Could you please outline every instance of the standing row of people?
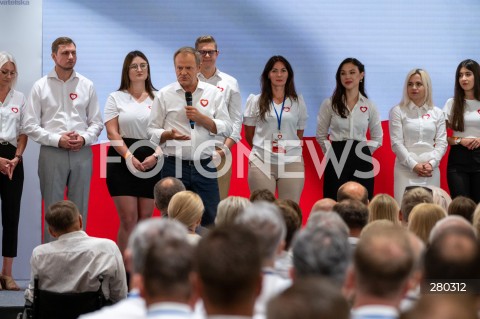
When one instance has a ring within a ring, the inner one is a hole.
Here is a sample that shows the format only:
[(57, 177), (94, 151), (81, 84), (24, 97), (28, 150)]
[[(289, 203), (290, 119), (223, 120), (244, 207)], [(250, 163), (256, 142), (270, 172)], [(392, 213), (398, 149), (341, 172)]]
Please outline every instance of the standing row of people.
[[(213, 36), (198, 37), (195, 48), (183, 47), (173, 55), (177, 81), (158, 91), (153, 86), (147, 57), (141, 51), (131, 51), (124, 60), (120, 88), (109, 96), (105, 108), (105, 124), (111, 145), (108, 155), (122, 157), (119, 163), (108, 161), (107, 184), (121, 220), (118, 243), (122, 250), (131, 231), (137, 221), (151, 216), (153, 209), (153, 184), (162, 177), (179, 176), (187, 188), (199, 194), (205, 204), (202, 225), (213, 224), (221, 192), (226, 196), (230, 182), (230, 174), (225, 174), (217, 181), (217, 168), (211, 162), (216, 157), (222, 159), (221, 169), (231, 170), (227, 155), (231, 147), (239, 141), (243, 121), (247, 143), (251, 145), (249, 180), (250, 190), (263, 189), (278, 190), (279, 197), (299, 201), (304, 182), (304, 168), (301, 142), (308, 115), (303, 96), (296, 91), (293, 68), (283, 56), (274, 56), (269, 59), (261, 75), (261, 94), (249, 96), (242, 119), (241, 97), (237, 81), (215, 67), (219, 51)], [(68, 190), (67, 196), (77, 204), (86, 226), (90, 182), (92, 171), (92, 152), (89, 146), (96, 141), (103, 127), (97, 96), (92, 82), (73, 70), (77, 60), (75, 44), (71, 38), (61, 37), (52, 42), (53, 70), (34, 84), (28, 99), (14, 89), (17, 77), (16, 61), (6, 52), (0, 55), (0, 93), (2, 129), (0, 133), (0, 160), (3, 234), (4, 276), (11, 277), (11, 259), (15, 256), (20, 203), (23, 181), (22, 156), (28, 137), (41, 144), (38, 172), (45, 208), (64, 198), (65, 186)], [(448, 168), (448, 182), (453, 195), (465, 195), (479, 202), (480, 164), (478, 152), (480, 136), (476, 123), (480, 112), (480, 68), (474, 60), (465, 60), (457, 67), (454, 99), (448, 100), (443, 112), (433, 106), (431, 82), (426, 71), (415, 68), (407, 75), (403, 99), (390, 113), (392, 147), (397, 156), (395, 171), (395, 195), (399, 201), (406, 186), (422, 184), (439, 185), (438, 165), (446, 149), (445, 122), (454, 132), (447, 142), (452, 145)], [(316, 137), (324, 153), (329, 159), (324, 178), (324, 197), (335, 198), (339, 186), (349, 180), (356, 180), (368, 189), (369, 197), (373, 197), (373, 184), (376, 167), (371, 155), (382, 143), (383, 134), (379, 114), (374, 104), (368, 99), (365, 89), (365, 67), (358, 59), (348, 58), (341, 62), (336, 74), (336, 87), (331, 98), (325, 100), (320, 107)], [(52, 239), (45, 229), (44, 242)]]

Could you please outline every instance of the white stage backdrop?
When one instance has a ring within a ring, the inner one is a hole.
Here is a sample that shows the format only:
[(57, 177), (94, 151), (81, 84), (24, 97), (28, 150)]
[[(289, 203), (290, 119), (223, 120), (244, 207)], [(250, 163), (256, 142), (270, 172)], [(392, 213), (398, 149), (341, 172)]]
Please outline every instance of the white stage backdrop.
[[(2, 33), (0, 37), (0, 51), (7, 51), (13, 54), (17, 62), (18, 80), (16, 89), (22, 92), (27, 96), (33, 84), (42, 74), (42, 0), (0, 0), (0, 29)], [(41, 199), (37, 171), (37, 166), (39, 147), (35, 142), (29, 141), (24, 157), (25, 180), (24, 184), (20, 218), (19, 233), (18, 256), (14, 262), (13, 274), (15, 278), (26, 279), (30, 277), (30, 269), (29, 262), (32, 250), (41, 240)]]

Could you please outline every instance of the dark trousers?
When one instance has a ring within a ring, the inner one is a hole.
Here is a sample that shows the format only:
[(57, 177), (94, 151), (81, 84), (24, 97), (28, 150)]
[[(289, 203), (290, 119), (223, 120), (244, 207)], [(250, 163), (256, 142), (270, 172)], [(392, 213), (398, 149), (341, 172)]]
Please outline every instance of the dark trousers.
[(458, 196), (463, 196), (471, 198), (475, 202), (480, 204), (480, 149), (470, 150), (461, 145), (455, 145), (451, 147), (448, 160), (447, 171), (447, 180), (451, 197), (454, 198)]
[(181, 167), (178, 167), (178, 172), (176, 172), (177, 168), (176, 163), (177, 158), (171, 156), (165, 157), (165, 161), (162, 170), (162, 178), (167, 177), (175, 177), (181, 180), (187, 189), (197, 193), (201, 198), (205, 207), (204, 213), (202, 217), (201, 225), (205, 227), (213, 224), (215, 220), (217, 207), (220, 200), (219, 193), (216, 170), (216, 168), (211, 161), (211, 159), (207, 159), (196, 161), (197, 165), (203, 168), (206, 172), (199, 171), (195, 166), (194, 161), (180, 160)]
[[(2, 238), (2, 256), (7, 257), (17, 257), (18, 235), (18, 227), (19, 221), (21, 200), (23, 188), (24, 174), (23, 167), (23, 163), (19, 162), (13, 173), (12, 181), (9, 179), (7, 175), (0, 174), (0, 195), (1, 203), (2, 225), (3, 229)], [(15, 155), (16, 149), (13, 145), (10, 144), (6, 145), (0, 145), (0, 157), (9, 159), (13, 159)]]
[[(329, 151), (334, 153), (336, 160), (340, 164), (333, 165), (331, 159), (329, 159), (325, 169), (323, 190), (324, 198), (331, 198), (337, 201), (337, 192), (341, 185), (349, 181), (354, 181), (363, 185), (368, 191), (369, 200), (372, 199), (374, 190), (374, 175), (370, 149), (366, 146), (361, 148), (362, 158), (359, 157), (355, 150), (359, 142), (357, 141), (341, 141), (339, 142), (332, 142), (332, 149)], [(370, 173), (368, 178), (357, 177), (359, 173), (364, 174), (368, 172)], [(342, 156), (347, 156), (344, 164), (341, 163)], [(344, 151), (349, 153), (343, 155)], [(337, 172), (335, 169), (335, 165), (337, 168)], [(339, 175), (336, 174), (339, 170)], [(351, 145), (350, 149), (347, 148)]]

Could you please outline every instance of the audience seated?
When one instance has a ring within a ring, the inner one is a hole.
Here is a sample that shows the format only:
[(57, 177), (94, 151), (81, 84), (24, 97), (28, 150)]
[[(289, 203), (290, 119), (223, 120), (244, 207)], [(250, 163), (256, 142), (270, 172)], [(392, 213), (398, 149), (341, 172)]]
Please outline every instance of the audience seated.
[(305, 319), (350, 319), (349, 307), (347, 301), (342, 295), (339, 289), (329, 282), (319, 278), (306, 278), (297, 280), (292, 285), (269, 302), (267, 308), (267, 319), (296, 319), (300, 318)]
[(477, 234), (480, 234), (480, 205), (479, 203), (476, 207), (476, 208), (473, 215), (472, 220), (473, 225), (477, 232)]
[(32, 301), (35, 275), (39, 277), (40, 289), (55, 292), (76, 292), (97, 291), (99, 287), (98, 275), (103, 275), (104, 279), (102, 286), (102, 290), (108, 301), (116, 302), (126, 297), (127, 289), (125, 269), (121, 254), (116, 244), (108, 239), (89, 237), (82, 229), (82, 218), (77, 207), (73, 202), (66, 200), (51, 205), (46, 211), (45, 218), (50, 235), (57, 240), (37, 246), (32, 252), (31, 261), (31, 280), (28, 288), (25, 292), (25, 299)]
[(398, 216), (401, 218), (402, 224), (406, 227), (408, 224), (411, 211), (417, 204), (424, 203), (433, 203), (433, 196), (431, 190), (427, 188), (421, 187), (410, 187), (412, 188), (407, 188), (403, 197), (400, 209), (401, 214)]
[(217, 213), (215, 221), (215, 225), (230, 225), (235, 223), (235, 219), (242, 213), (245, 208), (251, 204), (251, 203), (247, 198), (238, 196), (229, 196), (222, 200), (221, 200), (217, 208)]
[(448, 211), (448, 208), (451, 202), (452, 202), (452, 198), (450, 196), (445, 190), (441, 188), (436, 186), (429, 185), (425, 187), (428, 188), (432, 190), (433, 202), (433, 203), (441, 206), (446, 211)]
[(350, 297), (355, 293), (352, 307), (352, 318), (356, 319), (365, 318), (399, 318), (398, 307), (408, 288), (411, 271), (414, 263), (414, 255), (408, 238), (407, 231), (399, 226), (392, 225), (381, 229), (364, 233), (357, 244), (353, 259), (353, 266), (347, 272), (347, 276), (344, 287), (345, 294)]
[(448, 215), (458, 215), (464, 217), (467, 221), (472, 222), (473, 220), (473, 215), (477, 205), (473, 200), (467, 197), (462, 196), (458, 196), (454, 199), (453, 199), (448, 208)]
[(386, 219), (391, 221), (395, 224), (400, 225), (399, 214), (400, 209), (395, 199), (391, 196), (387, 194), (377, 194), (372, 200), (368, 206), (369, 215), (368, 218), (368, 224), (376, 220)]
[(290, 205), (285, 202), (285, 200), (278, 200), (277, 205), (280, 210), (286, 226), (286, 231), (285, 244), (282, 251), (277, 254), (275, 258), (275, 272), (284, 278), (290, 278), (290, 269), (292, 266), (291, 242), (292, 242), (294, 236), (301, 227), (302, 220), (301, 213), (297, 211)]
[[(427, 248), (425, 256), (424, 283), (428, 286), (429, 282), (447, 281), (450, 280), (454, 282), (461, 282), (467, 279), (476, 279), (480, 278), (480, 253), (479, 244), (475, 235), (469, 230), (463, 227), (453, 226), (445, 228), (434, 237)], [(473, 287), (468, 287), (475, 282), (469, 281), (467, 284), (467, 289)]]
[(272, 203), (275, 203), (277, 199), (276, 198), (275, 196), (270, 190), (266, 189), (257, 189), (252, 192), (250, 196), (250, 201), (253, 203), (259, 201), (264, 201)]
[(258, 239), (258, 243), (262, 260), (263, 280), (262, 287), (262, 293), (257, 299), (255, 310), (255, 315), (265, 315), (265, 310), (266, 304), (271, 298), (290, 286), (292, 280), (284, 279), (274, 271), (274, 263), (276, 255), (282, 251), (285, 244), (286, 228), (285, 223), (277, 206), (271, 203), (262, 202), (257, 202), (246, 208), (243, 214), (237, 219), (237, 223), (246, 227), (254, 232)]
[(196, 300), (193, 294), (190, 278), (193, 270), (193, 247), (186, 237), (167, 240), (163, 239), (158, 239), (153, 242), (147, 251), (144, 265), (141, 275), (140, 293), (147, 305), (147, 318), (188, 318), (193, 316), (192, 310)]
[(329, 198), (324, 198), (315, 202), (313, 206), (312, 207), (310, 215), (315, 212), (328, 212), (332, 211), (333, 207), (337, 202), (333, 199)]
[(162, 217), (167, 217), (167, 211), (169, 203), (172, 197), (177, 193), (181, 191), (185, 191), (186, 189), (184, 185), (181, 180), (173, 177), (165, 177), (156, 183), (154, 189), (154, 200), (156, 208), (160, 211)]
[(315, 227), (318, 225), (324, 225), (324, 227), (330, 227), (338, 229), (345, 233), (348, 238), (349, 230), (347, 225), (344, 221), (339, 215), (338, 213), (334, 212), (323, 212), (319, 211), (311, 214), (308, 219), (306, 227)]
[(130, 235), (127, 248), (125, 252), (125, 264), (130, 273), (130, 291), (127, 298), (109, 307), (105, 307), (99, 311), (82, 316), (78, 319), (144, 319), (146, 316), (146, 308), (144, 299), (140, 295), (139, 288), (142, 280), (141, 273), (145, 267), (145, 257), (148, 250), (154, 241), (159, 240), (164, 241), (183, 240), (187, 235), (187, 231), (185, 226), (177, 221), (159, 218), (152, 218), (139, 222)]
[(340, 202), (346, 199), (358, 200), (367, 206), (369, 205), (369, 196), (368, 191), (364, 186), (359, 183), (352, 181), (350, 181), (345, 183), (338, 189), (337, 194), (337, 201)]
[(361, 231), (367, 223), (368, 219), (368, 207), (359, 200), (351, 199), (345, 199), (340, 201), (334, 206), (333, 210), (340, 215), (340, 216), (345, 222), (349, 228), (349, 239), (350, 243), (354, 248), (356, 244)]
[(177, 220), (186, 226), (188, 231), (188, 235), (187, 237), (191, 244), (196, 244), (201, 237), (194, 231), (200, 226), (204, 209), (204, 205), (200, 196), (192, 191), (181, 191), (172, 196), (167, 210), (169, 219)]
[[(348, 240), (348, 229), (346, 225), (338, 227), (332, 227), (330, 223), (318, 223), (309, 226), (301, 230), (295, 238), (292, 245), (293, 261), (292, 277), (294, 282), (299, 279), (303, 279), (313, 277), (324, 277), (329, 279), (340, 288), (344, 280), (347, 268), (350, 264), (352, 248)], [(336, 216), (336, 213), (326, 213), (325, 216)], [(341, 219), (339, 223), (344, 223)]]
[(444, 218), (437, 222), (431, 231), (429, 237), (429, 243), (431, 243), (441, 234), (451, 228), (461, 228), (470, 233), (472, 236), (477, 237), (479, 232), (474, 228), (472, 224), (462, 217), (457, 215), (451, 215)]
[(410, 214), (408, 225), (408, 230), (417, 235), (426, 244), (428, 243), (428, 239), (431, 231), (437, 222), (446, 217), (447, 215), (445, 211), (441, 206), (434, 204), (427, 203), (423, 203), (415, 206), (412, 210)]
[(193, 285), (197, 295), (202, 298), (207, 317), (224, 318), (251, 318), (254, 313), (254, 306), (262, 288), (262, 264), (261, 247), (258, 236), (244, 226), (236, 225), (217, 226), (201, 239), (196, 249), (194, 257), (194, 264), (195, 272), (193, 276)]
[(461, 294), (424, 294), (412, 309), (402, 314), (401, 319), (478, 319), (478, 312), (476, 308), (476, 302), (475, 298), (469, 295)]

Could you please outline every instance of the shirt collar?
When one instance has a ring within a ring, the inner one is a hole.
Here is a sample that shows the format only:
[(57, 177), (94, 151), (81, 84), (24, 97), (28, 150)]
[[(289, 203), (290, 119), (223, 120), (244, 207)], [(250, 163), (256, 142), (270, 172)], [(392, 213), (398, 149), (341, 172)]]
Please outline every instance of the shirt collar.
[[(59, 80), (58, 76), (56, 72), (54, 67), (48, 74), (48, 78), (55, 78)], [(64, 82), (67, 82), (72, 79), (77, 77), (77, 74), (75, 70), (73, 70), (73, 72), (70, 78), (66, 81)]]
[(428, 105), (424, 104), (423, 105), (419, 107), (416, 105), (415, 105), (411, 100), (407, 106), (409, 110), (414, 110), (419, 108), (424, 110), (427, 111), (431, 108)]
[[(174, 88), (176, 92), (185, 92), (185, 91), (178, 81), (174, 83)], [(204, 82), (199, 80), (197, 86), (196, 90), (194, 91), (200, 90), (204, 90), (204, 89), (207, 84), (207, 83)], [(193, 91), (192, 94), (194, 93)]]
[(218, 68), (217, 67), (214, 73), (211, 77), (207, 79), (201, 72), (198, 73), (198, 77), (205, 81), (209, 80), (215, 77), (218, 77), (221, 81), (222, 79), (222, 78), (220, 74), (220, 72)]
[(352, 314), (359, 315), (372, 315), (372, 314), (385, 316), (388, 317), (398, 317), (399, 313), (397, 309), (393, 307), (385, 305), (364, 305), (366, 306), (361, 306), (354, 309), (352, 309)]
[(88, 237), (88, 235), (82, 230), (78, 231), (75, 231), (67, 233), (64, 234), (58, 237), (58, 240), (64, 240), (73, 238), (77, 238)]
[(157, 303), (151, 304), (148, 308), (147, 313), (153, 314), (158, 313), (164, 313), (162, 312), (168, 313), (172, 312), (179, 313), (183, 313), (187, 315), (192, 313), (192, 310), (190, 306), (186, 304), (182, 303), (174, 302), (159, 302)]

